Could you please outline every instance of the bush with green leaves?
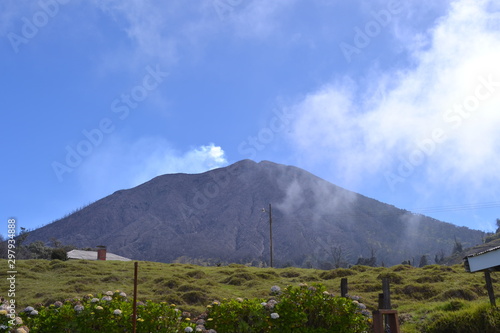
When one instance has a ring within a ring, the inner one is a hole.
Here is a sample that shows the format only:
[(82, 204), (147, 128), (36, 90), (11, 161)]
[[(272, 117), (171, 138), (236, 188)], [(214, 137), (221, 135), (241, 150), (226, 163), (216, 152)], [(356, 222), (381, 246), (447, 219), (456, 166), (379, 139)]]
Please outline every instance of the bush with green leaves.
[(465, 308), (461, 306), (456, 307), (457, 303), (449, 305), (451, 307), (446, 307), (445, 311), (438, 312), (432, 316), (428, 318), (422, 326), (420, 330), (427, 333), (443, 333), (447, 332), (462, 333), (491, 333), (500, 332), (500, 310), (486, 303), (475, 305)]
[(369, 313), (363, 304), (349, 298), (337, 297), (328, 292), (324, 286), (320, 285), (307, 286), (305, 283), (295, 287), (291, 286), (286, 288), (282, 291), (275, 286), (273, 292), (274, 296), (267, 300), (261, 299), (254, 299), (248, 300), (240, 299), (224, 300), (220, 302), (216, 301), (208, 307), (208, 319), (206, 327), (214, 329), (219, 333), (239, 332), (243, 333), (264, 332), (292, 332), (303, 333), (312, 332), (316, 333), (329, 332), (355, 333), (368, 331), (370, 322)]
[[(63, 332), (74, 333), (117, 332), (132, 332), (133, 302), (128, 299), (125, 293), (118, 291), (113, 292), (109, 291), (104, 294), (94, 295), (89, 294), (81, 299), (72, 299), (62, 302), (58, 301), (47, 307), (41, 307), (37, 310), (31, 307), (27, 308), (19, 314), (25, 324), (33, 332), (44, 333)], [(158, 303), (148, 301), (144, 303), (138, 301), (137, 308), (137, 332), (155, 332), (174, 333), (183, 332), (188, 327), (194, 328), (195, 326), (190, 319), (182, 316), (182, 312), (175, 307), (164, 302)]]

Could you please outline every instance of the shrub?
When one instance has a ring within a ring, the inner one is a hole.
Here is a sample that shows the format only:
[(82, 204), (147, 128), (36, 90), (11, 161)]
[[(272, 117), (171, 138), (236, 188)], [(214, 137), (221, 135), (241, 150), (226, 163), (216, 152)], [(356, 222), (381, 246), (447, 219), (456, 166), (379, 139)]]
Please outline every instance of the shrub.
[(398, 273), (392, 272), (384, 272), (386, 273), (382, 273), (377, 276), (377, 279), (382, 279), (386, 278), (390, 280), (390, 283), (399, 284), (401, 284), (403, 279)]
[(206, 277), (206, 273), (202, 271), (198, 270), (196, 270), (186, 273), (187, 276), (191, 278), (197, 279), (201, 279)]
[(319, 276), (321, 279), (326, 280), (332, 279), (340, 277), (344, 277), (349, 276), (357, 274), (350, 269), (346, 269), (340, 268), (339, 269), (335, 269), (328, 271), (320, 273)]
[(391, 269), (395, 272), (410, 270), (414, 269), (414, 267), (410, 265), (406, 264), (401, 264), (399, 265), (393, 266)]
[(266, 301), (262, 299), (245, 300), (241, 299), (233, 300), (225, 300), (221, 303), (216, 302), (207, 309), (209, 318), (206, 327), (215, 329), (218, 333), (235, 332), (247, 333), (258, 332), (295, 332), (300, 333), (313, 332), (317, 333), (326, 332), (342, 332), (349, 333), (364, 332), (368, 330), (369, 319), (360, 312), (367, 307), (349, 299), (334, 296), (326, 291), (325, 287), (320, 285), (308, 286), (304, 284), (297, 287), (290, 287), (283, 289), (279, 295)]
[(188, 304), (202, 304), (206, 302), (207, 298), (203, 292), (199, 291), (190, 291), (185, 293), (181, 296), (184, 301)]
[(491, 307), (488, 303), (470, 308), (451, 312), (441, 313), (433, 318), (429, 318), (422, 328), (422, 331), (429, 333), (442, 333), (446, 332), (463, 333), (494, 333), (499, 331), (500, 325), (500, 311), (496, 308)]
[(420, 277), (416, 279), (416, 282), (421, 283), (432, 283), (443, 282), (444, 280), (443, 276), (438, 274), (434, 275), (428, 275)]
[(272, 271), (263, 271), (265, 272), (261, 272), (254, 274), (258, 277), (262, 279), (272, 279), (278, 277), (278, 274), (276, 272)]
[(414, 299), (419, 300), (429, 299), (435, 296), (435, 289), (431, 286), (424, 284), (408, 284), (401, 288), (397, 288), (395, 289), (397, 293), (401, 293), (409, 297)]
[(56, 259), (64, 261), (68, 260), (67, 253), (65, 249), (61, 248), (56, 248), (51, 251), (51, 258), (52, 260)]
[[(40, 333), (51, 332), (91, 333), (100, 332), (132, 332), (132, 302), (128, 301), (125, 295), (119, 291), (105, 293), (107, 295), (88, 295), (80, 299), (74, 299), (63, 302), (56, 302), (47, 307), (40, 307), (35, 315), (32, 311), (23, 311), (20, 315), (25, 324), (31, 331)], [(137, 305), (137, 332), (162, 332), (166, 333), (181, 332), (188, 326), (193, 328), (196, 326), (180, 316), (180, 312), (173, 304), (148, 302)]]
[(444, 300), (452, 298), (457, 298), (471, 301), (477, 299), (478, 297), (476, 293), (468, 289), (450, 289), (443, 292), (440, 296), (440, 298)]
[(443, 312), (444, 311), (456, 311), (461, 309), (464, 308), (465, 304), (461, 301), (457, 300), (452, 300), (448, 302), (442, 307)]
[(222, 281), (222, 283), (223, 283), (236, 286), (240, 286), (246, 281), (245, 279), (233, 276), (230, 276)]
[(49, 263), (50, 269), (63, 269), (68, 267), (66, 263), (60, 260), (56, 259), (54, 259)]
[(286, 270), (280, 274), (281, 277), (290, 278), (299, 277), (301, 274), (295, 270)]

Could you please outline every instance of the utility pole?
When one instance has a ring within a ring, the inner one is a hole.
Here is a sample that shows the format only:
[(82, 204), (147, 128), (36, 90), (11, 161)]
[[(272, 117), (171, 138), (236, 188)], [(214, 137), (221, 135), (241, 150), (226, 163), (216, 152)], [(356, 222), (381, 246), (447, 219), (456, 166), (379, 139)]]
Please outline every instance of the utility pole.
[(273, 266), (273, 252), (272, 235), (272, 208), (270, 203), (269, 205), (269, 217), (270, 235), (270, 263), (271, 269)]

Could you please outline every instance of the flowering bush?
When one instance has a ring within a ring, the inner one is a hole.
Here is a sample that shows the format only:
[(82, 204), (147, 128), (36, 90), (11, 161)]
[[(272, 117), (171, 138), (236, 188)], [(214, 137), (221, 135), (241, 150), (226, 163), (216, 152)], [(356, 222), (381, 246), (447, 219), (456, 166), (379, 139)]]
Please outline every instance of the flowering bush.
[[(208, 319), (205, 327), (215, 329), (218, 333), (233, 332), (249, 333), (254, 332), (296, 332), (300, 333), (313, 332), (317, 333), (326, 332), (359, 333), (368, 331), (370, 319), (366, 308), (363, 304), (349, 298), (337, 297), (327, 292), (323, 285), (315, 285), (310, 287), (305, 284), (301, 284), (297, 287), (290, 287), (280, 290), (279, 296), (274, 297), (266, 301), (262, 299), (246, 300), (242, 302), (235, 300), (224, 300), (220, 303), (216, 302), (208, 307)], [(270, 293), (276, 296), (278, 289), (274, 286)]]
[[(24, 323), (31, 331), (40, 333), (49, 332), (93, 333), (98, 332), (132, 332), (132, 302), (127, 299), (125, 293), (115, 292), (108, 292), (103, 295), (88, 295), (80, 299), (67, 300), (63, 302), (56, 302), (48, 307), (42, 307), (37, 311), (31, 307), (26, 308), (30, 311), (23, 311), (20, 315)], [(181, 313), (173, 304), (148, 302), (138, 303), (137, 310), (137, 332), (159, 332), (172, 333), (185, 332), (186, 327), (195, 328), (194, 324), (182, 317)]]
[[(207, 312), (191, 319), (191, 313), (179, 311), (174, 304), (148, 302), (137, 302), (137, 332), (163, 332), (170, 333), (193, 332), (226, 333), (233, 332), (247, 333), (282, 332), (313, 333), (331, 332), (354, 333), (367, 332), (369, 327), (369, 313), (364, 305), (359, 302), (359, 297), (353, 296), (348, 298), (336, 297), (320, 285), (309, 286), (302, 284), (296, 287), (280, 288), (274, 285), (271, 289), (271, 297), (267, 299), (247, 299), (239, 298), (214, 302), (207, 307)], [(4, 305), (0, 305), (0, 332), (16, 332), (59, 333), (132, 332), (132, 302), (128, 300), (126, 294), (118, 291), (95, 295), (87, 295), (80, 299), (71, 299), (63, 302), (58, 301), (47, 307), (34, 308), (28, 307), (21, 311), (13, 321), (9, 322), (9, 311)]]

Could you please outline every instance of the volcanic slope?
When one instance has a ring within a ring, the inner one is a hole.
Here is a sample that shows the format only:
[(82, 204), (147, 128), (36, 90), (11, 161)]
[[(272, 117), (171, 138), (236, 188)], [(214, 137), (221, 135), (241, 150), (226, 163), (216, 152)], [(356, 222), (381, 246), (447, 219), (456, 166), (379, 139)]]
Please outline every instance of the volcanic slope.
[(41, 240), (48, 243), (53, 239), (82, 248), (106, 245), (109, 251), (132, 259), (165, 262), (181, 261), (186, 262), (226, 263), (230, 262), (258, 265), (269, 265), (269, 203), (272, 203), (274, 266), (292, 266), (331, 268), (336, 264), (355, 263), (359, 257), (369, 258), (374, 254), (378, 264), (394, 265), (406, 260), (419, 260), (422, 255), (428, 255), (429, 263), (440, 250), (448, 255), (457, 238), (465, 247), (481, 243), (482, 232), (440, 221), (397, 208), (334, 185), (300, 168), (264, 161), (257, 163), (250, 160), (243, 160), (229, 166), (198, 174), (170, 174), (159, 176), (134, 188), (118, 191), (64, 218), (30, 232), (26, 242)]

